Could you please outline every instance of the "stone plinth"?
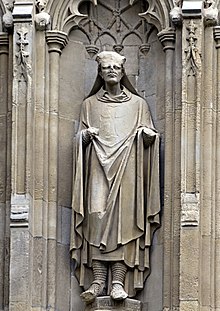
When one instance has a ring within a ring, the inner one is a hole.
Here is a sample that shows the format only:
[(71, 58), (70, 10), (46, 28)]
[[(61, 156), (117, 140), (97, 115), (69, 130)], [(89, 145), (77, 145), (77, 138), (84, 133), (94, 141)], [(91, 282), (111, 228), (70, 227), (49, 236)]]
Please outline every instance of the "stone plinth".
[(95, 302), (86, 306), (85, 311), (98, 311), (100, 310), (105, 311), (109, 310), (114, 311), (141, 311), (142, 309), (142, 305), (141, 301), (136, 300), (127, 298), (126, 300), (122, 301), (116, 301), (112, 300), (109, 296), (104, 296), (106, 297), (100, 297), (96, 298)]

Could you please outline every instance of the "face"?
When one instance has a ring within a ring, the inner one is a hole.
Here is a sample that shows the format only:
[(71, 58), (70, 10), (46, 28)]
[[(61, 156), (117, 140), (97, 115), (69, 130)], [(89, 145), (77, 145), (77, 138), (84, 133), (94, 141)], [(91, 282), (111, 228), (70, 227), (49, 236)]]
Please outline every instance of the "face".
[(123, 71), (121, 65), (114, 63), (116, 62), (110, 62), (111, 61), (101, 64), (101, 69), (100, 74), (102, 78), (103, 78), (106, 83), (113, 84), (118, 84), (123, 76)]

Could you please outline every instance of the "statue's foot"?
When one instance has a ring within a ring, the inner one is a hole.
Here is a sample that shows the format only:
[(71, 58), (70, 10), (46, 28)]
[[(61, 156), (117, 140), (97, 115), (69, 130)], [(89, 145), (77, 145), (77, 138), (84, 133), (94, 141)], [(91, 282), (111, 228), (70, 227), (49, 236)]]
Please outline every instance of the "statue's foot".
[(99, 281), (97, 280), (92, 283), (88, 290), (87, 290), (80, 295), (81, 299), (87, 304), (92, 303), (95, 299), (98, 296), (102, 295), (105, 286), (105, 282)]
[(117, 300), (123, 300), (127, 298), (128, 296), (128, 295), (125, 291), (122, 283), (120, 282), (113, 281), (112, 286), (111, 292), (110, 295), (112, 299)]

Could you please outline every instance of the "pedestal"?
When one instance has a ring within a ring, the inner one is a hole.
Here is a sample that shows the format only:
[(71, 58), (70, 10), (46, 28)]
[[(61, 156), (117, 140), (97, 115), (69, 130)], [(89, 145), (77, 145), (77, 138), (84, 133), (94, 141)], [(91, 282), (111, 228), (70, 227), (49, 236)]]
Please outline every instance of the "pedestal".
[(86, 306), (85, 311), (100, 311), (98, 310), (107, 311), (109, 310), (114, 311), (141, 311), (142, 309), (142, 304), (140, 301), (128, 298), (123, 301), (116, 301), (112, 300), (109, 296), (104, 296), (106, 297), (100, 297), (96, 298), (95, 302)]

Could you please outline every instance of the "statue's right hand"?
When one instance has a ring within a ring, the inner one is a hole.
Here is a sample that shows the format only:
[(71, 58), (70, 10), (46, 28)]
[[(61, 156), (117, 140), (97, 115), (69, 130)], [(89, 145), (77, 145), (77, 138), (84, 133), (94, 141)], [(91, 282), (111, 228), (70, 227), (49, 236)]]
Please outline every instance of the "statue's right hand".
[(97, 128), (91, 127), (87, 129), (87, 132), (90, 137), (90, 139), (91, 139), (95, 138), (93, 137), (99, 134), (99, 129)]
[(87, 144), (95, 137), (93, 136), (97, 136), (99, 133), (99, 129), (93, 127), (89, 127), (89, 128), (82, 130), (83, 142)]

